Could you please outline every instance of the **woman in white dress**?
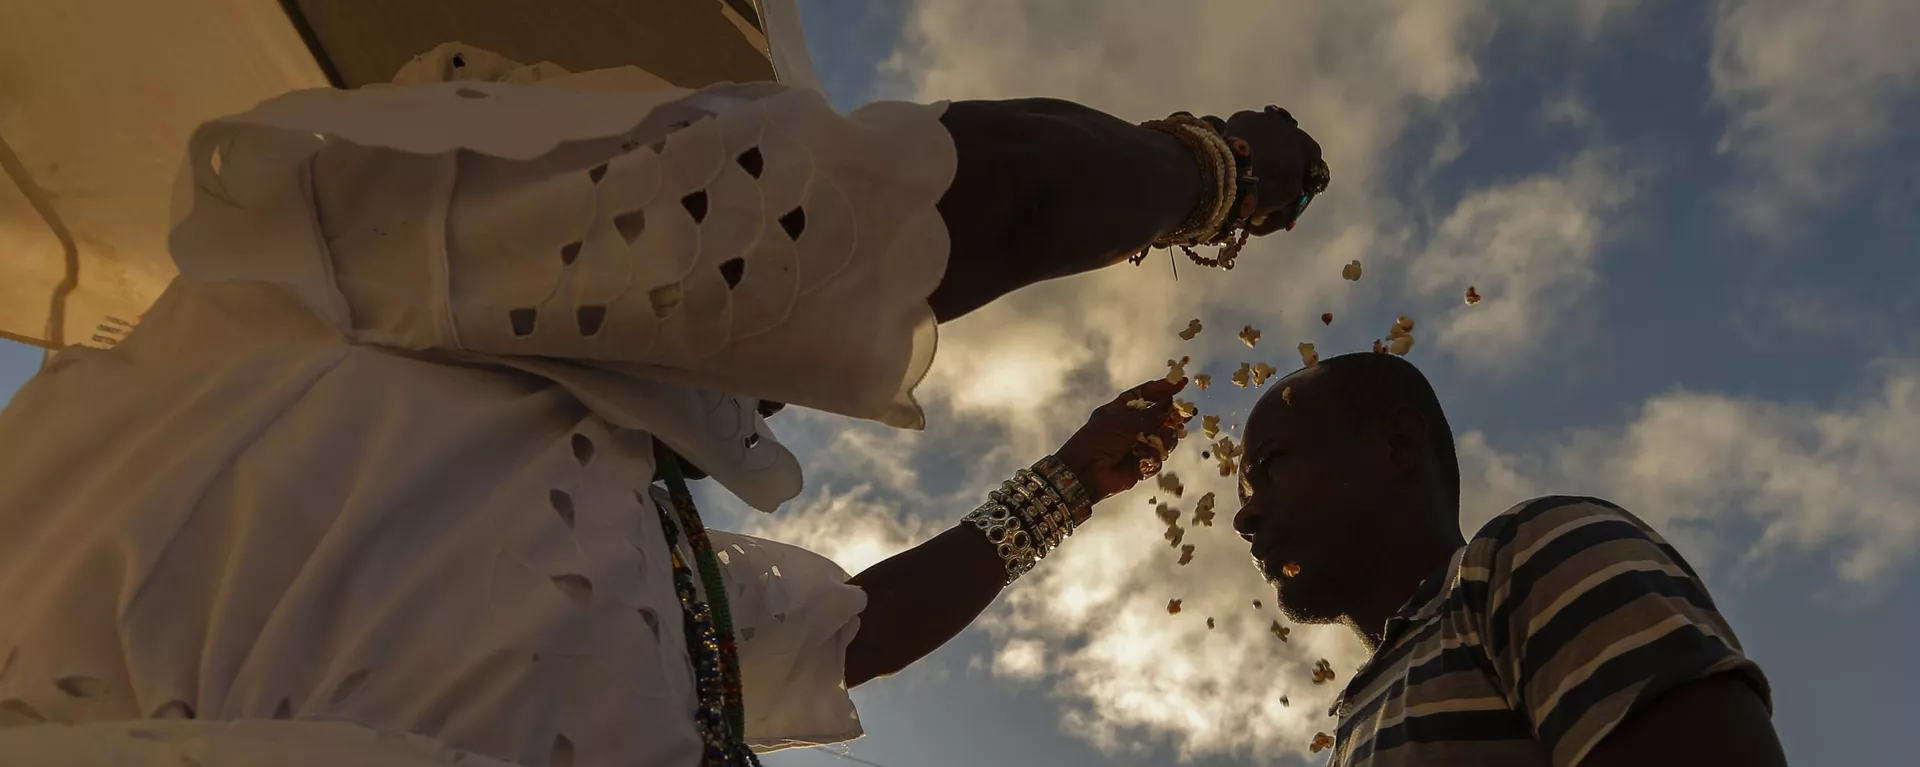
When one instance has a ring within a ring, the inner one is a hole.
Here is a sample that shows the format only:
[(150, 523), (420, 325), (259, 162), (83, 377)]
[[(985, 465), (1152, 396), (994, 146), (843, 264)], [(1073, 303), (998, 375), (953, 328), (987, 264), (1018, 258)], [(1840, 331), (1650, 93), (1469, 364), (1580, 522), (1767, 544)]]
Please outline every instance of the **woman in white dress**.
[(924, 421), (911, 393), (933, 359), (936, 326), (1028, 284), (1113, 265), (1151, 245), (1228, 244), (1287, 227), (1327, 181), (1317, 146), (1278, 108), (1211, 122), (1176, 116), (1141, 127), (1065, 101), (877, 103), (842, 116), (816, 92), (765, 83), (671, 90), (635, 72), (578, 75), (519, 67), (472, 49), (444, 48), (415, 62), (396, 87), (295, 92), (197, 131), (177, 199), (171, 248), (181, 274), (128, 338), (113, 348), (62, 351), (0, 417), (0, 764), (466, 764), (680, 766), (752, 763), (751, 752), (852, 739), (862, 732), (846, 689), (905, 667), (951, 638), (1104, 499), (1155, 472), (1184, 420), (1170, 402), (1183, 382), (1145, 383), (1102, 407), (1064, 447), (1017, 475), (948, 532), (850, 578), (825, 558), (786, 545), (702, 529), (679, 476), (709, 475), (752, 506), (770, 512), (801, 489), (799, 466), (762, 417), (784, 402), (913, 429)]

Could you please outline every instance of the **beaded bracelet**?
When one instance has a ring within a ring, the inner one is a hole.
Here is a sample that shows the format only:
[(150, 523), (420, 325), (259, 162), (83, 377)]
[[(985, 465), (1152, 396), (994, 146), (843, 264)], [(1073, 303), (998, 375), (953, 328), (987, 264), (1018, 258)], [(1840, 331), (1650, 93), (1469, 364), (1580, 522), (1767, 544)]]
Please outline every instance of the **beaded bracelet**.
[(1193, 156), (1201, 172), (1204, 196), (1181, 225), (1173, 232), (1156, 239), (1153, 244), (1162, 247), (1199, 244), (1208, 241), (1226, 224), (1233, 204), (1236, 169), (1231, 150), (1223, 137), (1204, 121), (1184, 113), (1176, 113), (1164, 119), (1144, 122), (1142, 127), (1169, 134), (1181, 142)]
[[(1141, 126), (1176, 136), (1192, 155), (1203, 176), (1203, 188), (1211, 190), (1174, 232), (1156, 239), (1130, 259), (1136, 265), (1142, 262), (1151, 249), (1179, 247), (1195, 264), (1231, 270), (1250, 233), (1248, 223), (1258, 206), (1257, 192), (1258, 178), (1254, 172), (1252, 147), (1243, 139), (1227, 136), (1225, 122), (1216, 117), (1197, 118), (1189, 113), (1177, 112), (1164, 119), (1145, 122)], [(1192, 249), (1194, 245), (1221, 244), (1217, 258), (1202, 257)]]

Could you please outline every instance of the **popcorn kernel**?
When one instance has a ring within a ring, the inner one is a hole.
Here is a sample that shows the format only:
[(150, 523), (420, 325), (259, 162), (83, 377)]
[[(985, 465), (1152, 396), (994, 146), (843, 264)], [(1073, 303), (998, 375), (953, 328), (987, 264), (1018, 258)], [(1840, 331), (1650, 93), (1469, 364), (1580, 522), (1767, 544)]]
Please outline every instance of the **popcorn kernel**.
[(1197, 500), (1192, 522), (1193, 526), (1212, 526), (1215, 518), (1215, 494), (1210, 491)]

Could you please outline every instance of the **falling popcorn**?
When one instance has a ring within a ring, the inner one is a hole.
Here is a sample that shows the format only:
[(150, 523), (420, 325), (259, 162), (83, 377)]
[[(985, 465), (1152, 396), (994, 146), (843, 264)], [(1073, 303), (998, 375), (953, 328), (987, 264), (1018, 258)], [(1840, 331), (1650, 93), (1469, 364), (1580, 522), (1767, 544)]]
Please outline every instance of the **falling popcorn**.
[(1311, 367), (1318, 364), (1319, 357), (1315, 349), (1314, 344), (1302, 342), (1298, 345), (1297, 349), (1304, 367)]
[(1342, 273), (1343, 278), (1350, 281), (1358, 281), (1362, 277), (1363, 268), (1359, 260), (1353, 260), (1343, 268)]
[(1281, 395), (1282, 402), (1291, 405), (1291, 387), (1289, 386), (1283, 388)]
[(1156, 516), (1165, 524), (1171, 526), (1177, 524), (1180, 514), (1180, 510), (1164, 502), (1160, 502), (1156, 508)]
[(1480, 302), (1481, 297), (1473, 286), (1469, 286), (1465, 291), (1464, 298), (1466, 305), (1474, 305)]
[(1333, 747), (1334, 741), (1332, 737), (1323, 732), (1317, 732), (1310, 744), (1310, 752), (1315, 753)]
[(1246, 325), (1237, 337), (1250, 348), (1255, 347), (1260, 339), (1262, 333), (1250, 325)]
[(1223, 437), (1220, 441), (1214, 444), (1212, 451), (1215, 459), (1219, 464), (1220, 476), (1225, 477), (1233, 476), (1236, 470), (1235, 459), (1240, 455), (1240, 448), (1235, 445), (1231, 437)]
[(1230, 457), (1238, 457), (1242, 451), (1241, 447), (1235, 444), (1231, 435), (1220, 439), (1214, 446), (1214, 452), (1219, 455), (1224, 455)]
[(1212, 617), (1208, 617), (1206, 620), (1207, 629), (1211, 630), (1215, 628), (1215, 619)]
[(1175, 399), (1172, 406), (1182, 419), (1190, 419), (1198, 412), (1197, 405), (1191, 402)]
[[(1406, 316), (1402, 315), (1397, 318), (1395, 323), (1389, 330), (1384, 350), (1394, 354), (1404, 356), (1410, 351), (1414, 344), (1414, 338), (1411, 333), (1414, 327), (1414, 321)], [(1376, 340), (1375, 349), (1376, 353), (1383, 351), (1382, 345)]]
[(1386, 346), (1382, 344), (1381, 340), (1375, 339), (1372, 344), (1372, 351), (1376, 354), (1385, 354), (1387, 350)]
[(1279, 697), (1279, 701), (1283, 707), (1290, 707), (1290, 700), (1288, 696), (1284, 695)]
[(1181, 497), (1184, 491), (1183, 485), (1177, 473), (1170, 471), (1166, 471), (1158, 475), (1157, 482), (1160, 489), (1171, 494), (1175, 498)]
[(1297, 562), (1289, 561), (1282, 566), (1282, 574), (1289, 578), (1296, 577), (1300, 571), (1300, 567)]
[(1193, 555), (1195, 550), (1195, 546), (1191, 544), (1181, 546), (1181, 555), (1177, 564), (1183, 566), (1189, 563), (1193, 560)]
[(1182, 340), (1191, 341), (1202, 331), (1203, 326), (1200, 320), (1196, 318), (1190, 320), (1186, 329), (1177, 333)]
[(1193, 377), (1193, 381), (1199, 390), (1207, 390), (1211, 384), (1211, 377), (1207, 374), (1199, 374)]
[(1333, 322), (1334, 316), (1331, 312), (1321, 314), (1321, 320), (1324, 325), (1329, 325)]
[(1179, 546), (1184, 537), (1185, 530), (1176, 523), (1169, 526), (1164, 536), (1165, 539), (1169, 541), (1170, 546)]
[(1181, 610), (1182, 599), (1171, 599), (1166, 607), (1169, 614), (1179, 614)]
[(1270, 365), (1263, 361), (1255, 365), (1251, 371), (1253, 384), (1255, 387), (1262, 386), (1271, 376), (1275, 375), (1278, 371)]
[(1153, 407), (1154, 403), (1145, 399), (1137, 397), (1126, 402), (1126, 406), (1131, 409), (1136, 410), (1145, 410)]
[(1176, 383), (1186, 376), (1185, 367), (1190, 361), (1190, 357), (1184, 356), (1177, 360), (1168, 360), (1169, 372), (1164, 380), (1170, 383)]
[(1323, 658), (1318, 661), (1313, 671), (1313, 681), (1317, 686), (1333, 680), (1336, 678), (1336, 674), (1332, 669), (1329, 662)]
[(1243, 361), (1239, 367), (1232, 375), (1231, 380), (1234, 385), (1241, 388), (1247, 388), (1251, 371), (1251, 365)]
[(1202, 431), (1208, 439), (1216, 439), (1219, 434), (1219, 422), (1220, 416), (1216, 415), (1204, 415), (1202, 418)]
[(1283, 642), (1289, 642), (1290, 629), (1282, 625), (1278, 620), (1274, 620), (1271, 624), (1269, 630), (1276, 638)]
[(1215, 494), (1210, 491), (1197, 500), (1192, 522), (1193, 526), (1213, 526), (1213, 521), (1215, 517), (1214, 507), (1215, 503)]

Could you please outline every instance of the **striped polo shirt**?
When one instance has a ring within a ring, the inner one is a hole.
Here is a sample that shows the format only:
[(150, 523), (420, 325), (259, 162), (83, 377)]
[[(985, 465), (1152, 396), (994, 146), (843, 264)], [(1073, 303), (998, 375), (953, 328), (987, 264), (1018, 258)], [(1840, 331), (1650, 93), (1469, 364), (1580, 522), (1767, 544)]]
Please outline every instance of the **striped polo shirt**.
[(1387, 627), (1377, 653), (1353, 678), (1334, 707), (1340, 719), (1331, 764), (1335, 767), (1466, 767), (1571, 767), (1630, 715), (1681, 684), (1724, 671), (1739, 673), (1771, 705), (1768, 683), (1716, 609), (1700, 579), (1678, 552), (1646, 525), (1616, 505), (1595, 498), (1552, 496), (1526, 502), (1489, 521), (1447, 564), (1426, 579)]

